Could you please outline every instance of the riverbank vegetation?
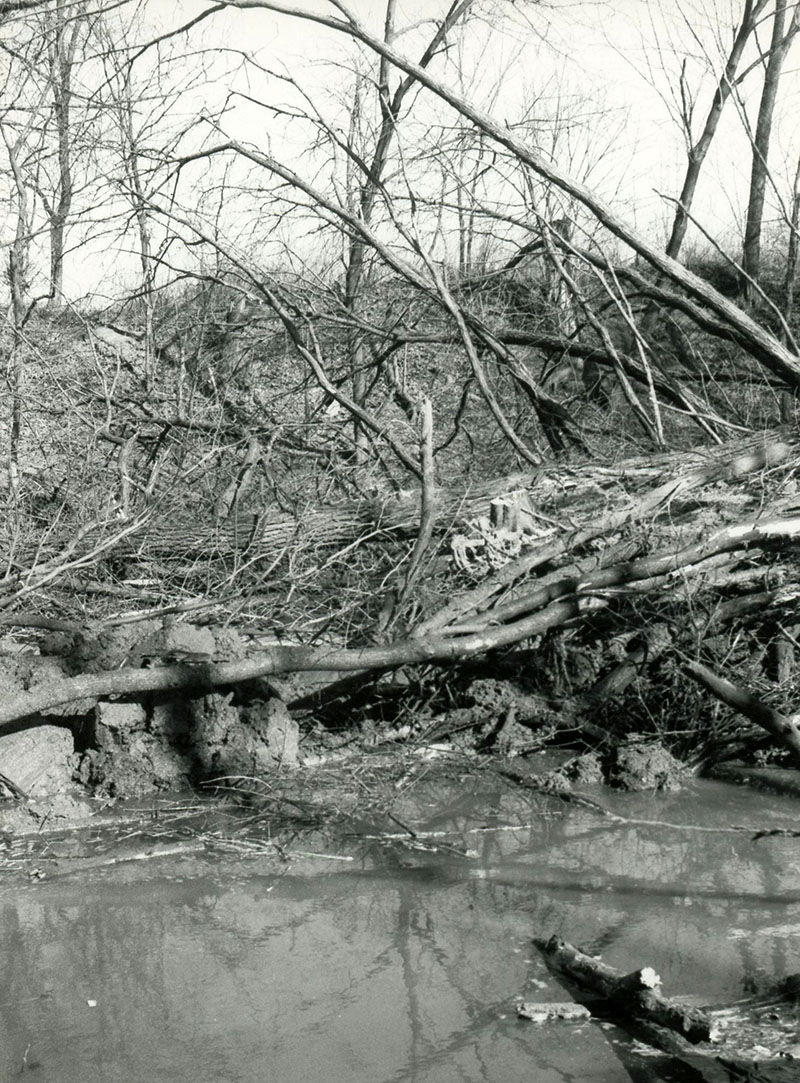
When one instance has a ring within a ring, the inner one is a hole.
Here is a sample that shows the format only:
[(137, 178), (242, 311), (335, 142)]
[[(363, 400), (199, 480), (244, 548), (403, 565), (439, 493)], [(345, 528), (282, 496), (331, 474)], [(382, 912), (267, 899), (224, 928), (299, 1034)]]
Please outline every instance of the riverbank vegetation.
[[(798, 515), (796, 426), (800, 365), (795, 297), (800, 211), (794, 75), (784, 64), (800, 27), (800, 9), (767, 0), (699, 8), (691, 25), (668, 6), (615, 13), (631, 47), (624, 57), (587, 7), (455, 0), (424, 12), (334, 2), (306, 11), (269, 0), (241, 0), (179, 13), (57, 2), (1, 5), (4, 83), (0, 103), (7, 293), (2, 339), (7, 385), (3, 403), (3, 569), (0, 620), (6, 632), (1, 719), (11, 741), (30, 725), (74, 732), (63, 771), (112, 795), (329, 757), (354, 739), (520, 756), (555, 742), (602, 753), (655, 746), (697, 771), (737, 756), (797, 765)], [(603, 99), (592, 83), (589, 43), (634, 71), (676, 172), (657, 204), (641, 175), (664, 176), (659, 147), (630, 145), (637, 100)], [(314, 42), (311, 64), (284, 64), (268, 37), (289, 30)], [(585, 51), (558, 60), (569, 29)], [(10, 793), (29, 791), (29, 781), (4, 768)], [(514, 82), (534, 54), (538, 73)]]

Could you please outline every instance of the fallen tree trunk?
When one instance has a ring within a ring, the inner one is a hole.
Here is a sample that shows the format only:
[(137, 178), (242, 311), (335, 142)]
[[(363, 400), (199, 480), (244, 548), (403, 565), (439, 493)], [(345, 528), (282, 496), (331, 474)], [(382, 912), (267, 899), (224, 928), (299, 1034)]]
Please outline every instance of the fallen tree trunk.
[(731, 526), (679, 553), (668, 553), (621, 563), (578, 580), (572, 576), (532, 590), (510, 606), (482, 614), (479, 624), (460, 624), (434, 634), (412, 636), (389, 645), (347, 649), (275, 645), (254, 661), (221, 663), (205, 662), (144, 669), (128, 668), (51, 682), (10, 698), (0, 705), (0, 725), (71, 701), (91, 697), (183, 688), (203, 690), (220, 685), (229, 685), (268, 675), (305, 671), (343, 671), (389, 669), (407, 664), (462, 660), (535, 637), (608, 606), (623, 591), (636, 588), (637, 581), (646, 581), (648, 589), (665, 586), (677, 571), (683, 578), (714, 566), (721, 554), (800, 535), (800, 518), (750, 522)]
[(149, 668), (124, 668), (105, 673), (81, 675), (40, 685), (34, 689), (5, 699), (0, 708), (0, 726), (73, 701), (102, 696), (185, 689), (201, 694), (214, 687), (234, 684), (267, 676), (294, 672), (375, 670), (395, 668), (405, 664), (464, 659), (544, 632), (599, 606), (591, 599), (570, 599), (550, 606), (541, 612), (511, 625), (456, 639), (440, 636), (422, 640), (404, 640), (385, 647), (368, 647), (357, 649), (337, 649), (329, 647), (277, 646), (265, 651), (258, 660), (215, 664), (206, 662)]

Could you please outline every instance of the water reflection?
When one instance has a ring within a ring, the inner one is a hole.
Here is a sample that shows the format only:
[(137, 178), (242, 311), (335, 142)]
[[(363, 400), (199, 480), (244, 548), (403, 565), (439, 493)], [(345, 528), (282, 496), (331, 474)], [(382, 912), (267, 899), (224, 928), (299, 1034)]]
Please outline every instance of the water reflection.
[[(408, 801), (403, 818), (427, 829), (511, 826), (515, 829), (462, 835), (475, 857), (415, 852), (400, 844), (365, 843), (352, 866), (298, 867), (281, 878), (259, 861), (175, 861), (145, 868), (117, 867), (92, 875), (3, 888), (0, 963), (3, 972), (1, 1078), (10, 1079), (34, 1069), (41, 1083), (259, 1080), (376, 1083), (520, 1080), (606, 1082), (626, 1077), (616, 1051), (598, 1026), (539, 1028), (514, 1019), (514, 998), (563, 999), (564, 995), (530, 951), (530, 936), (556, 932), (604, 954), (605, 960), (624, 969), (651, 963), (661, 972), (668, 990), (722, 1001), (750, 985), (800, 970), (800, 848), (795, 840), (772, 839), (753, 844), (748, 835), (660, 826), (609, 824), (588, 810), (542, 815), (541, 801), (506, 792), (478, 798), (455, 789), (421, 791)], [(613, 807), (624, 815), (711, 828), (757, 820), (760, 826), (790, 825), (795, 811), (790, 799), (738, 793), (712, 783), (700, 785), (691, 800), (618, 798)]]

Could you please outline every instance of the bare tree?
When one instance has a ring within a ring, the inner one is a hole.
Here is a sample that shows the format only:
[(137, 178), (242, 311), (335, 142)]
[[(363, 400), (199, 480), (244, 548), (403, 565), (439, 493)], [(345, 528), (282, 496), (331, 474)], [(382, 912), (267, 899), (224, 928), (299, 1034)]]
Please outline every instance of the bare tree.
[(742, 255), (742, 262), (745, 275), (743, 279), (743, 294), (749, 299), (753, 299), (749, 283), (758, 283), (761, 267), (761, 239), (764, 209), (769, 167), (768, 163), (774, 115), (784, 62), (794, 39), (800, 29), (800, 8), (796, 4), (787, 29), (786, 24), (787, 0), (775, 0), (771, 40), (768, 52), (760, 58), (764, 68), (764, 79), (755, 131), (752, 140), (752, 161), (748, 204)]
[(98, 13), (87, 13), (86, 4), (74, 5), (65, 0), (60, 0), (13, 21), (13, 35), (6, 39), (4, 52), (8, 70), (7, 90), (15, 91), (6, 103), (7, 117), (19, 131), (25, 128), (27, 152), (18, 158), (20, 175), (31, 194), (31, 226), (36, 233), (47, 234), (49, 250), (47, 278), (49, 298), (58, 306), (63, 302), (64, 272), (69, 227), (78, 212), (76, 201), (93, 182), (92, 163), (97, 132), (90, 134), (95, 122), (94, 107), (79, 80), (88, 63), (87, 49)]
[[(35, 109), (16, 116), (13, 104), (7, 103), (0, 117), (0, 130), (8, 162), (10, 218), (13, 223), (13, 238), (8, 253), (7, 276), (11, 302), (10, 308), (11, 342), (8, 367), (10, 416), (8, 454), (8, 472), (12, 502), (16, 507), (20, 496), (25, 367), (23, 329), (35, 303), (31, 295), (32, 259), (31, 253), (34, 236), (34, 197), (27, 168), (31, 161), (35, 161), (41, 150), (41, 140), (37, 128), (38, 113)], [(13, 84), (13, 76), (11, 70), (7, 69), (6, 90)], [(23, 79), (29, 84), (27, 73), (23, 73)]]
[(48, 83), (51, 91), (56, 153), (56, 166), (49, 190), (40, 184), (39, 191), (48, 216), (50, 228), (50, 294), (56, 303), (60, 303), (63, 296), (65, 237), (74, 195), (73, 158), (75, 152), (73, 124), (74, 70), (77, 50), (87, 30), (81, 19), (76, 19), (63, 0), (56, 0), (55, 6), (44, 15), (45, 22), (48, 74)]
[[(380, 121), (372, 147), (366, 150), (352, 146), (348, 151), (362, 163), (363, 173), (355, 180), (357, 212), (367, 225), (371, 224), (389, 158), (392, 143), (408, 97), (417, 80), (407, 74), (391, 89), (392, 68), (387, 58), (381, 55), (377, 83), (377, 93), (380, 112)], [(423, 51), (418, 64), (425, 70), (445, 47), (456, 26), (465, 20), (476, 0), (452, 0), (447, 12)], [(362, 289), (365, 270), (365, 250), (362, 240), (353, 236), (348, 247), (345, 281), (345, 307), (357, 317), (362, 313)], [(350, 363), (353, 374), (353, 399), (363, 405), (368, 382), (366, 359), (360, 334), (355, 331), (350, 339)], [(384, 40), (390, 45), (397, 35), (396, 18), (396, 0), (387, 0), (384, 24)], [(361, 94), (357, 91), (354, 103), (352, 133), (362, 107)], [(365, 450), (362, 433), (356, 432), (362, 456)]]
[(746, 46), (756, 32), (762, 14), (769, 0), (745, 0), (739, 25), (700, 135), (695, 140), (692, 133), (693, 125), (694, 101), (686, 81), (686, 62), (683, 63), (680, 83), (683, 127), (687, 144), (688, 158), (686, 172), (677, 205), (672, 229), (666, 249), (667, 256), (677, 260), (685, 237), (699, 180), (704, 163), (718, 128), (726, 102), (734, 91), (735, 86), (743, 80), (749, 69), (740, 75), (739, 69)]

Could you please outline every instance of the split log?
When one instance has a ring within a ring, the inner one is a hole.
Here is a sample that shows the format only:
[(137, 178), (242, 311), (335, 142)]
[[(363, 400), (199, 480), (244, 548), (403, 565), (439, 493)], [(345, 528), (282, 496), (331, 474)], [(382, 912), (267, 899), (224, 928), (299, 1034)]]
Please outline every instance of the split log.
[(711, 1018), (699, 1009), (687, 1007), (665, 997), (660, 991), (660, 979), (653, 969), (648, 967), (623, 975), (613, 968), (584, 953), (557, 937), (548, 939), (534, 938), (534, 944), (542, 953), (548, 965), (565, 976), (574, 984), (606, 1000), (623, 1012), (676, 1032), (693, 1044), (715, 1040), (719, 1036)]
[[(507, 601), (509, 588), (514, 584), (523, 581), (537, 568), (563, 559), (599, 537), (608, 536), (644, 520), (652, 521), (660, 512), (668, 513), (673, 519), (681, 503), (705, 486), (723, 480), (732, 480), (754, 471), (786, 462), (790, 458), (791, 447), (782, 441), (773, 440), (730, 458), (713, 461), (711, 465), (700, 466), (687, 473), (674, 475), (632, 501), (625, 490), (626, 471), (622, 469), (616, 474), (616, 481), (625, 494), (624, 507), (607, 510), (610, 493), (595, 482), (594, 500), (585, 500), (572, 512), (581, 510), (582, 522), (574, 523), (558, 537), (522, 554), (471, 591), (454, 599), (420, 625), (414, 634), (421, 637), (454, 624), (468, 615), (483, 612), (491, 607), (493, 599), (501, 596)], [(530, 498), (535, 501), (539, 493), (534, 488)]]
[(522, 1002), (517, 1007), (517, 1016), (538, 1023), (559, 1020), (574, 1022), (584, 1022), (591, 1018), (591, 1012), (584, 1006), (573, 1002), (559, 1003), (534, 1003)]

